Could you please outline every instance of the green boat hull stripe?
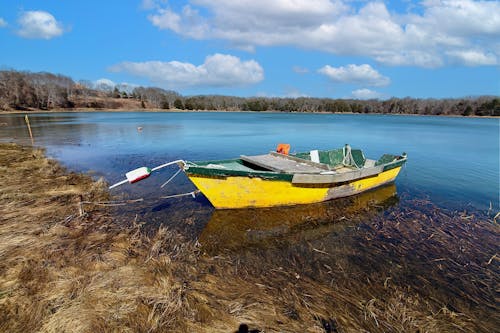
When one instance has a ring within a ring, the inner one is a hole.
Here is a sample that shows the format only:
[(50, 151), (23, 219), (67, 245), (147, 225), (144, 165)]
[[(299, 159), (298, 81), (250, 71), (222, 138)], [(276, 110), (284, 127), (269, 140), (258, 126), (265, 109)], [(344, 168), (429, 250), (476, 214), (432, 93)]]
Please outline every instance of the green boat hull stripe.
[[(243, 167), (243, 162), (239, 159), (235, 159), (231, 160), (222, 160), (199, 163), (199, 164), (188, 162), (185, 168), (185, 171), (188, 176), (192, 175), (210, 177), (226, 178), (227, 177), (254, 177), (272, 181), (287, 181), (291, 182), (295, 174), (266, 171), (261, 171), (248, 169), (248, 170)], [(382, 172), (401, 166), (406, 162), (406, 158), (383, 165)], [(219, 167), (219, 165), (224, 165), (231, 164), (234, 163), (241, 165), (241, 170), (234, 168)], [(374, 175), (367, 175), (368, 177)]]

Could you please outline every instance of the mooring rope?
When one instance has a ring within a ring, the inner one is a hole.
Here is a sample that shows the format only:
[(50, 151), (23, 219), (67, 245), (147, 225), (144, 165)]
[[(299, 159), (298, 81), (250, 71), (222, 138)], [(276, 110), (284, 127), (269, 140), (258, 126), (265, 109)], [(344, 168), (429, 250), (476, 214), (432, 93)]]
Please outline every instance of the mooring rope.
[(126, 178), (125, 180), (121, 181), (110, 186), (109, 189), (111, 189), (124, 184), (129, 182), (128, 181)]
[(194, 198), (197, 196), (195, 195), (201, 192), (199, 190), (195, 190), (193, 191), (180, 194), (178, 194), (167, 196), (160, 196), (160, 198), (165, 199), (174, 198), (176, 197), (189, 196), (189, 195), (193, 197)]
[[(89, 201), (82, 201), (78, 202), (79, 215), (81, 216), (86, 213), (83, 208), (84, 205), (93, 205), (109, 207), (118, 206), (122, 206), (135, 203), (144, 202), (144, 198), (140, 198), (136, 199), (125, 200), (105, 201), (95, 201), (97, 202)], [(187, 196), (191, 196), (194, 198), (197, 196), (195, 195), (201, 192), (198, 190), (194, 190), (194, 191), (166, 196), (160, 196), (159, 199), (166, 199)], [(150, 199), (151, 201), (154, 199)]]
[[(134, 183), (143, 179), (148, 178), (151, 173), (163, 168), (171, 165), (178, 164), (181, 171), (186, 164), (185, 160), (178, 160), (168, 162), (150, 169), (146, 167), (142, 167), (131, 171), (126, 174), (127, 179), (121, 181), (110, 186), (109, 185), (109, 189), (112, 189), (118, 186), (122, 185), (126, 183)], [(128, 174), (136, 174), (134, 176)], [(178, 174), (174, 175), (175, 176)]]
[(346, 144), (343, 149), (343, 154), (344, 158), (343, 159), (342, 164), (346, 166), (350, 166), (354, 165), (357, 169), (360, 169), (361, 167), (357, 165), (357, 164), (355, 160), (352, 155), (352, 150), (350, 146), (351, 145)]
[[(102, 206), (121, 206), (133, 203), (144, 202), (144, 198), (141, 198), (137, 199), (124, 200), (108, 201), (100, 201), (96, 202), (90, 201), (81, 201), (80, 204), (90, 204)], [(198, 190), (188, 192), (179, 194), (177, 194), (166, 196), (161, 196), (158, 198), (165, 199), (187, 196), (192, 196), (194, 199), (196, 195), (197, 194), (201, 192)]]
[(178, 171), (165, 182), (159, 187), (162, 188), (165, 186), (177, 176), (182, 170), (183, 169), (179, 169)]
[[(179, 170), (178, 170), (165, 182), (160, 186), (162, 188), (172, 181), (184, 168), (187, 163), (183, 160), (176, 160), (169, 162), (165, 163), (150, 169), (146, 167), (142, 167), (134, 170), (126, 174), (127, 179), (121, 181), (117, 183), (110, 186), (109, 189), (111, 189), (126, 183), (133, 183), (148, 177), (151, 173), (168, 166), (176, 164), (179, 166)], [(83, 204), (91, 204), (103, 206), (121, 206), (133, 203), (142, 202), (145, 200), (141, 198), (139, 199), (130, 200), (114, 201), (103, 201), (99, 202), (83, 201), (79, 203), (80, 213), (82, 216), (83, 208)], [(166, 196), (160, 196), (161, 199), (166, 199), (187, 196), (192, 196), (194, 199), (196, 194), (201, 192), (198, 190), (188, 192), (179, 194), (175, 194)], [(130, 174), (135, 174), (131, 176)]]
[(143, 197), (138, 199), (125, 200), (115, 201), (102, 201), (98, 202), (86, 201), (82, 201), (81, 204), (90, 204), (102, 206), (122, 206), (131, 203), (135, 203), (144, 201)]
[(172, 161), (158, 166), (151, 169), (152, 172), (156, 171), (167, 166), (169, 166), (175, 164), (185, 164), (187, 163), (183, 160), (179, 160), (181, 159), (173, 161)]

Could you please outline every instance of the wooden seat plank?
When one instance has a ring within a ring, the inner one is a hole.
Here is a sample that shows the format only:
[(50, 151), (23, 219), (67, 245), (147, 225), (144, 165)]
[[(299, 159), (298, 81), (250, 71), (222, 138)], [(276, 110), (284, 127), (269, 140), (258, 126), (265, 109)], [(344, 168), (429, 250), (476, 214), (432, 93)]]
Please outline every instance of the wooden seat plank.
[(265, 155), (247, 156), (243, 155), (239, 157), (246, 162), (257, 166), (263, 168), (273, 171), (285, 173), (307, 173), (311, 174), (323, 172), (326, 170), (324, 169), (310, 164), (305, 161), (300, 161), (284, 158), (280, 156), (271, 155), (270, 153)]

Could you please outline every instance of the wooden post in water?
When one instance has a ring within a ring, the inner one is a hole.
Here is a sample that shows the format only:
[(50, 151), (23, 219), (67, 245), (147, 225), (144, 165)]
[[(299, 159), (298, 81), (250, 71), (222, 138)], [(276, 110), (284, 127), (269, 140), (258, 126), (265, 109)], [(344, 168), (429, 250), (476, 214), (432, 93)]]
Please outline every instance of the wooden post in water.
[(82, 195), (79, 195), (78, 197), (77, 204), (79, 215), (80, 217), (84, 215), (85, 212), (83, 207), (83, 203), (82, 199), (83, 199)]
[(28, 115), (25, 115), (25, 119), (29, 132), (31, 140), (32, 146), (34, 146), (34, 141), (31, 128), (29, 120)]

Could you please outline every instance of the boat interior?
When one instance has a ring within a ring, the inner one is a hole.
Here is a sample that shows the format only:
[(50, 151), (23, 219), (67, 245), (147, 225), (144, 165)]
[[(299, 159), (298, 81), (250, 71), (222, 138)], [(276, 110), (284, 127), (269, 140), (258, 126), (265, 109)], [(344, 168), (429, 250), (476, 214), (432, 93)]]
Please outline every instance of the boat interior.
[(248, 172), (262, 171), (269, 172), (287, 173), (318, 174), (333, 173), (337, 174), (350, 172), (363, 169), (370, 168), (392, 162), (398, 156), (386, 154), (377, 160), (367, 159), (360, 149), (352, 149), (347, 145), (339, 149), (322, 151), (318, 150), (313, 150), (309, 152), (292, 154), (287, 154), (276, 152), (271, 152), (267, 154), (251, 156), (242, 155), (239, 159), (220, 161), (213, 161), (205, 165), (199, 165), (207, 168), (222, 169), (227, 169)]

